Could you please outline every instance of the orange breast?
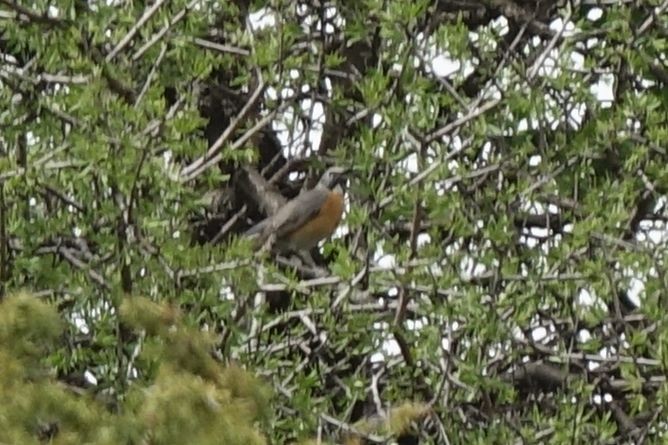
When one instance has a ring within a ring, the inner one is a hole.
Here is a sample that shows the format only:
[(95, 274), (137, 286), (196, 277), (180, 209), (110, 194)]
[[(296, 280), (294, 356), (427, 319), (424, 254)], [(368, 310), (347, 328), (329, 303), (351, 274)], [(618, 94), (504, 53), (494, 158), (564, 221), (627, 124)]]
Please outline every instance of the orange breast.
[(340, 222), (343, 211), (343, 195), (334, 192), (331, 192), (318, 213), (308, 222), (293, 232), (288, 236), (289, 240), (293, 247), (299, 250), (307, 250), (313, 248), (321, 240), (329, 236), (333, 233)]

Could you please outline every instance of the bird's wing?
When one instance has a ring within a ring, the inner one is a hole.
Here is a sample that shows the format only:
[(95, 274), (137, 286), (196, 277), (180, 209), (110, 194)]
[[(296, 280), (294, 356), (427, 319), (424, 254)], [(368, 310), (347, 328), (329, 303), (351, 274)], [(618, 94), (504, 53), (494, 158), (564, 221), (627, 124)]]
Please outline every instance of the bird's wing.
[(278, 238), (280, 238), (299, 228), (319, 212), (329, 193), (328, 190), (317, 187), (308, 191), (302, 193), (288, 203), (272, 217), (271, 225)]
[(314, 188), (301, 194), (281, 207), (278, 212), (271, 216), (266, 218), (247, 230), (244, 234), (246, 236), (260, 235), (261, 240), (265, 239), (274, 232), (278, 238), (283, 237), (301, 226), (313, 217), (319, 211), (326, 199), (329, 191), (319, 188)]

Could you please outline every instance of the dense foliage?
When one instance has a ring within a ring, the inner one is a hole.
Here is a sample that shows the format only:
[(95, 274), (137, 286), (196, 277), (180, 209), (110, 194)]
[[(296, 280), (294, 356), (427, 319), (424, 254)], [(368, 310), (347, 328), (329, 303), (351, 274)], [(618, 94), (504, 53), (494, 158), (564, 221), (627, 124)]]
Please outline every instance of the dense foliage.
[(108, 410), (102, 397), (96, 400), (76, 387), (56, 381), (39, 362), (41, 355), (55, 348), (62, 327), (56, 310), (31, 296), (20, 294), (9, 297), (1, 306), (0, 354), (3, 371), (0, 375), (0, 440), (4, 443), (27, 445), (44, 441), (56, 444), (109, 444), (136, 443), (172, 444), (181, 443), (247, 445), (267, 443), (256, 429), (255, 421), (268, 419), (267, 391), (262, 385), (235, 366), (223, 367), (207, 354), (209, 343), (203, 334), (180, 325), (173, 309), (138, 299), (127, 299), (120, 310), (129, 323), (146, 333), (146, 357), (140, 357), (154, 367), (152, 383), (148, 387), (133, 385), (126, 394), (124, 403)]
[[(403, 443), (658, 443), (665, 439), (667, 338), (665, 261), (668, 176), (667, 1), (399, 0), (268, 1), (0, 1), (0, 279), (4, 296), (25, 288), (32, 294), (2, 304), (2, 423), (18, 425), (6, 442), (81, 443), (104, 430), (100, 443), (186, 443), (236, 443), (223, 435), (233, 430), (238, 443), (340, 440), (354, 431), (373, 443), (393, 437)], [(313, 255), (318, 269), (292, 259), (255, 253), (248, 241), (236, 236), (296, 194), (331, 163), (351, 167), (343, 229)], [(270, 405), (261, 393), (235, 394), (238, 380), (250, 379), (230, 362), (246, 369), (273, 390)], [(119, 431), (116, 421), (136, 425)]]

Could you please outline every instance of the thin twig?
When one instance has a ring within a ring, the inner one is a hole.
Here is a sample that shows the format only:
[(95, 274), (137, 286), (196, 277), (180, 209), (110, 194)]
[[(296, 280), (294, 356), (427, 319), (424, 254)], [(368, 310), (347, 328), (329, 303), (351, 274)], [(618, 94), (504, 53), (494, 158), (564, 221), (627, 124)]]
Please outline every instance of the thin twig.
[(156, 13), (166, 0), (158, 0), (148, 8), (137, 22), (105, 58), (105, 62), (111, 62), (123, 49), (132, 40), (135, 35), (144, 24)]
[[(273, 120), (278, 111), (279, 110), (273, 110), (259, 121), (250, 129), (246, 132), (230, 146), (230, 150), (234, 150), (237, 149), (247, 142), (251, 137), (261, 130)], [(219, 152), (202, 164), (199, 168), (195, 169), (187, 176), (182, 174), (180, 178), (179, 178), (181, 182), (188, 182), (194, 179), (200, 175), (206, 170), (220, 161), (223, 157), (222, 153)]]
[(149, 49), (165, 35), (171, 28), (185, 17), (186, 13), (193, 9), (194, 7), (200, 0), (191, 0), (191, 2), (187, 5), (174, 16), (167, 25), (166, 25), (159, 31), (151, 37), (148, 42), (141, 46), (137, 51), (132, 57), (132, 60), (135, 61), (142, 57), (145, 52)]
[(223, 132), (207, 151), (203, 156), (194, 161), (183, 169), (181, 173), (181, 177), (186, 177), (192, 174), (198, 169), (202, 167), (205, 163), (220, 153), (225, 144), (241, 122), (245, 119), (247, 115), (254, 106), (264, 91), (265, 87), (265, 83), (260, 83), (242, 109), (235, 117), (231, 119), (227, 127)]

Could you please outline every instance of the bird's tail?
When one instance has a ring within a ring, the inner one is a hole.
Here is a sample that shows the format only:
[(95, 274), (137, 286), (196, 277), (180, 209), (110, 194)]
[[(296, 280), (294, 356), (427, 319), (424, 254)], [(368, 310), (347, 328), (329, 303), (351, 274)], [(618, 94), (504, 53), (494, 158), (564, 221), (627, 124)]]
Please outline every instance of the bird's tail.
[(268, 223), (268, 219), (265, 219), (255, 225), (246, 231), (245, 231), (243, 235), (249, 237), (251, 237), (259, 234), (264, 230)]

